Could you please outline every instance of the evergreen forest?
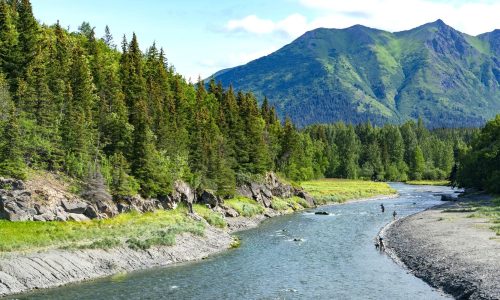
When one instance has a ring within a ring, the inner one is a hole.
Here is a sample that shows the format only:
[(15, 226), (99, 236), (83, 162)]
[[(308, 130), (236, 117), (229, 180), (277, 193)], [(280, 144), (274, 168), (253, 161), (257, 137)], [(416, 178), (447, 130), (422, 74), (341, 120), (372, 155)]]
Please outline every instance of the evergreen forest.
[[(215, 190), (222, 197), (233, 196), (238, 181), (274, 171), (293, 182), (325, 177), (396, 181), (428, 179), (447, 179), (454, 170), (454, 176), (462, 170), (474, 169), (475, 155), (493, 137), (498, 145), (498, 118), (488, 124), (479, 138), (478, 129), (427, 129), (421, 120), (397, 125), (373, 126), (369, 123), (314, 125), (299, 129), (289, 118), (281, 121), (267, 99), (258, 99), (252, 93), (226, 88), (215, 80), (190, 82), (177, 73), (162, 48), (154, 44), (143, 51), (135, 34), (116, 41), (107, 26), (101, 37), (90, 24), (84, 23), (73, 33), (58, 23), (50, 26), (37, 23), (29, 0), (0, 0), (0, 176), (25, 179), (31, 170), (41, 170), (64, 174), (85, 182), (101, 176), (112, 195), (116, 198), (139, 194), (145, 197), (160, 197), (171, 192), (174, 182), (181, 179), (198, 188)], [(484, 159), (479, 162), (492, 169), (493, 179), (498, 177), (498, 157), (496, 167)], [(493, 183), (481, 182), (485, 187)], [(469, 184), (465, 179), (460, 184)]]

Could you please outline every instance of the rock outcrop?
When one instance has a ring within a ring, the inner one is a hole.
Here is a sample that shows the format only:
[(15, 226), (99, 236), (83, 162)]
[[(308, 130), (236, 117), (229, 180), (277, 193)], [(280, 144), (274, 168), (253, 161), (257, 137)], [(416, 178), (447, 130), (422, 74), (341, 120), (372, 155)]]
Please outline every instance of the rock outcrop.
[[(86, 186), (80, 197), (66, 191), (64, 187), (55, 183), (31, 184), (18, 180), (0, 178), (0, 218), (16, 221), (85, 221), (91, 219), (102, 219), (114, 217), (118, 214), (134, 211), (141, 212), (150, 212), (160, 209), (175, 209), (179, 203), (183, 202), (187, 204), (189, 211), (193, 213), (192, 204), (197, 203), (204, 204), (228, 217), (237, 217), (239, 213), (223, 204), (224, 200), (211, 190), (201, 190), (197, 191), (184, 181), (175, 182), (172, 193), (158, 199), (153, 198), (145, 199), (139, 196), (123, 197), (118, 200), (114, 200), (107, 190), (102, 176), (98, 172)], [(274, 173), (268, 173), (262, 182), (247, 181), (239, 185), (237, 189), (238, 194), (255, 200), (267, 208), (271, 208), (271, 202), (274, 197), (285, 198), (295, 196), (305, 199), (311, 207), (315, 206), (314, 199), (304, 191), (293, 187), (280, 181)]]
[(260, 183), (248, 181), (241, 184), (237, 187), (237, 193), (241, 195), (255, 200), (266, 207), (271, 207), (271, 201), (273, 197), (288, 198), (295, 196), (302, 198), (308, 202), (311, 207), (315, 206), (314, 199), (302, 189), (295, 188), (288, 184), (281, 182), (274, 173), (271, 172), (266, 174), (264, 182)]

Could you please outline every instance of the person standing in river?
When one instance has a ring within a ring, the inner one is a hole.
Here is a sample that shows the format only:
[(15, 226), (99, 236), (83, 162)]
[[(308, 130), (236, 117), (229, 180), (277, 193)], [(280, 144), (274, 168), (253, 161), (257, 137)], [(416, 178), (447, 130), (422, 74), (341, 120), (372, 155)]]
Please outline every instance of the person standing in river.
[(395, 220), (397, 215), (397, 213), (395, 210), (393, 213), (393, 220)]
[(381, 210), (383, 214), (385, 212), (385, 208), (383, 204), (380, 204)]

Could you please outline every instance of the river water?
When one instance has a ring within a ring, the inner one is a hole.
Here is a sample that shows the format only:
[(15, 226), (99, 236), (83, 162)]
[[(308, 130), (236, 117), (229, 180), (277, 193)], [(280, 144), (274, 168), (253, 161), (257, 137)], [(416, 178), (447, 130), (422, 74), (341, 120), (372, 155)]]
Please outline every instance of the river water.
[[(374, 238), (382, 227), (392, 220), (392, 212), (396, 210), (399, 217), (417, 212), (440, 203), (439, 198), (432, 193), (451, 192), (447, 187), (413, 186), (396, 183), (392, 187), (398, 190), (401, 196), (395, 199), (375, 200), (322, 207), (315, 210), (328, 211), (330, 216), (314, 215), (313, 210), (267, 220), (257, 228), (236, 234), (242, 239), (241, 247), (196, 263), (189, 263), (166, 268), (138, 272), (24, 295), (25, 299), (427, 299), (449, 299), (449, 297), (432, 288), (395, 263), (382, 252), (375, 250)], [(380, 203), (385, 205), (385, 213), (381, 213)]]

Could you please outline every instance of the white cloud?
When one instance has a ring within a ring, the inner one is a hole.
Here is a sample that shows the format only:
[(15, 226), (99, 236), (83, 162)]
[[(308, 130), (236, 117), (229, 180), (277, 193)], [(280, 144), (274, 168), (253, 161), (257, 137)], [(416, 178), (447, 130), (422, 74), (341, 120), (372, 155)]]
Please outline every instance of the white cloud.
[(343, 28), (358, 24), (391, 31), (398, 31), (410, 29), (428, 22), (442, 19), (451, 26), (466, 33), (475, 35), (481, 33), (487, 32), (500, 27), (500, 19), (497, 15), (500, 11), (500, 1), (483, 1), (455, 3), (451, 1), (436, 2), (425, 0), (353, 0), (346, 1), (336, 0), (298, 0), (305, 8), (314, 12), (315, 17), (308, 20), (303, 14), (295, 13), (281, 20), (274, 21), (267, 19), (262, 19), (255, 15), (250, 15), (241, 19), (231, 20), (226, 23), (225, 29), (230, 32), (245, 32), (258, 35), (271, 34), (283, 34), (287, 37), (296, 38), (305, 32), (319, 27), (336, 28)]
[(289, 36), (296, 36), (302, 33), (304, 28), (307, 27), (307, 19), (303, 15), (296, 13), (289, 16), (282, 20), (275, 22), (271, 20), (262, 19), (254, 15), (250, 15), (242, 19), (236, 20), (231, 20), (227, 22), (225, 29), (230, 32), (246, 32), (256, 34), (261, 34), (280, 33)]
[[(311, 21), (310, 24), (317, 27), (344, 27), (359, 23), (368, 26), (393, 31), (399, 31), (409, 29), (437, 19), (442, 19), (452, 27), (469, 34), (477, 34), (486, 32), (500, 27), (500, 19), (497, 15), (500, 11), (500, 1), (477, 1), (473, 2), (441, 1), (441, 2), (425, 0), (354, 0), (346, 1), (312, 0), (300, 0), (301, 4), (311, 9), (324, 11), (325, 14)], [(354, 19), (351, 15), (352, 11), (363, 17)]]

